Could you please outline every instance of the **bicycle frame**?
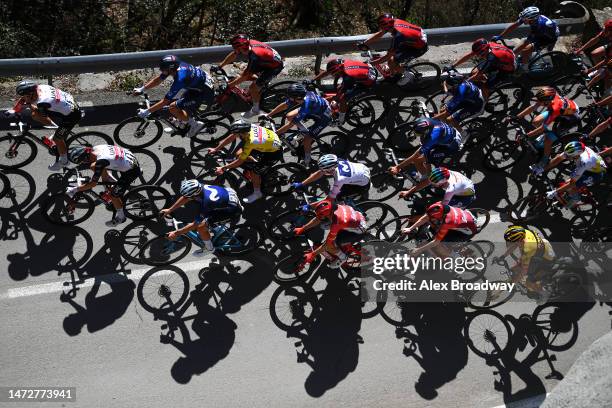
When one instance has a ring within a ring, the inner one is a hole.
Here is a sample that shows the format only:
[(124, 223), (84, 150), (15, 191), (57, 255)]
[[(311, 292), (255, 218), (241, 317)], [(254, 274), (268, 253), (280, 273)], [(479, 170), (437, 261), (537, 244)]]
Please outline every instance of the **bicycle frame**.
[[(210, 233), (212, 237), (211, 240), (215, 249), (227, 250), (232, 249), (242, 248), (242, 243), (236, 236), (235, 232), (232, 231), (223, 224), (218, 224), (220, 225), (209, 226)], [(183, 235), (200, 248), (204, 248), (204, 244), (197, 231), (192, 230)], [(179, 229), (184, 223), (173, 218), (167, 218), (171, 220), (175, 231)], [(224, 237), (226, 241), (222, 241)], [(169, 241), (171, 244), (173, 241)]]
[[(49, 154), (55, 156), (57, 153), (57, 149), (56, 144), (53, 140), (53, 135), (50, 137), (44, 136), (40, 138), (30, 132), (31, 126), (30, 124), (22, 122), (20, 115), (16, 115), (18, 122), (14, 122), (9, 125), (19, 128), (19, 134), (14, 136), (11, 132), (7, 132), (7, 136), (12, 137), (14, 141), (9, 150), (4, 154), (8, 157), (16, 152), (23, 139), (27, 137), (48, 150)], [(44, 126), (45, 129), (57, 129), (57, 126)]]
[[(168, 107), (164, 107), (158, 111), (152, 113), (149, 117), (145, 118), (143, 122), (138, 126), (138, 132), (144, 127), (149, 126), (149, 123), (158, 121), (165, 125), (174, 131), (184, 136), (186, 133), (185, 129), (182, 129), (175, 125), (170, 119), (170, 115), (168, 111)], [(148, 94), (145, 92), (140, 95), (144, 100), (144, 105), (143, 105), (146, 109), (150, 109), (151, 103)], [(131, 91), (127, 93), (131, 96)]]

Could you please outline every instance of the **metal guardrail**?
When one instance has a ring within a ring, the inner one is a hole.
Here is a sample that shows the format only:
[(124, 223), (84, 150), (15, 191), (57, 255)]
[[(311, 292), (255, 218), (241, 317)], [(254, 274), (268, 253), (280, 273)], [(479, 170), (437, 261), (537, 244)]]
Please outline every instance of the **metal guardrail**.
[[(168, 54), (174, 54), (194, 64), (212, 63), (221, 61), (231, 50), (231, 46), (212, 46), (212, 47), (111, 54), (62, 57), (55, 57), (0, 60), (0, 76), (28, 75), (47, 76), (51, 83), (52, 75), (62, 74), (103, 72), (156, 67), (161, 57)], [(311, 55), (317, 56), (315, 69), (318, 73), (323, 56), (356, 51), (356, 43), (367, 38), (367, 34), (359, 36), (314, 38), (268, 42), (284, 57)], [(489, 38), (501, 32), (509, 24), (492, 24), (490, 25), (481, 25), (431, 29), (426, 30), (429, 45), (440, 45), (472, 41), (481, 37)], [(581, 33), (586, 22), (590, 19), (591, 11), (574, 1), (561, 2), (561, 13), (567, 9), (571, 15), (582, 15), (577, 18), (562, 18), (557, 20), (562, 35)], [(510, 38), (525, 37), (528, 33), (529, 27), (521, 26), (511, 34)], [(380, 49), (388, 48), (390, 38), (388, 35), (373, 44), (373, 48)]]

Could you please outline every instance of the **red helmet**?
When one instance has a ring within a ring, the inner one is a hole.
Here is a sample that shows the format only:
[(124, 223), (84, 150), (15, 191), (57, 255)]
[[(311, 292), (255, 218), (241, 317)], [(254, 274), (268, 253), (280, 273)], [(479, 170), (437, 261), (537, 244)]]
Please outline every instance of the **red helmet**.
[(344, 60), (341, 58), (336, 58), (328, 61), (326, 65), (326, 72), (332, 73), (332, 74), (342, 69), (343, 68)]
[(486, 39), (482, 38), (479, 38), (472, 43), (472, 52), (476, 53), (477, 54), (482, 54), (489, 51), (490, 47), (489, 43)]
[(330, 216), (333, 210), (333, 205), (332, 201), (328, 199), (324, 199), (324, 200), (319, 201), (311, 205), (311, 207), (315, 212), (317, 218), (320, 219)]
[(604, 24), (604, 30), (607, 32), (612, 32), (612, 18), (608, 19), (607, 19)]
[(440, 201), (435, 203), (428, 207), (426, 213), (430, 220), (437, 220), (438, 222), (442, 222), (444, 218), (450, 211), (450, 206), (442, 204)]
[(389, 13), (385, 13), (378, 17), (378, 25), (381, 30), (387, 30), (393, 28), (395, 21), (395, 19), (393, 15)]
[(244, 48), (249, 46), (249, 42), (250, 40), (247, 34), (236, 34), (230, 41), (231, 46), (235, 49)]

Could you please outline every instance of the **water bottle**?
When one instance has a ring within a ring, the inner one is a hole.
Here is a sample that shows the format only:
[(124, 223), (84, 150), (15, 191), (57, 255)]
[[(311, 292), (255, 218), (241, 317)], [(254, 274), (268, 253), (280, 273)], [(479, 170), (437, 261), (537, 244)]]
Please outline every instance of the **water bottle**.
[(100, 198), (107, 204), (111, 204), (112, 202), (110, 191), (104, 191), (104, 192), (100, 194)]
[(55, 142), (53, 140), (46, 136), (43, 136), (42, 141), (43, 139), (43, 143), (49, 148), (53, 148), (55, 146)]

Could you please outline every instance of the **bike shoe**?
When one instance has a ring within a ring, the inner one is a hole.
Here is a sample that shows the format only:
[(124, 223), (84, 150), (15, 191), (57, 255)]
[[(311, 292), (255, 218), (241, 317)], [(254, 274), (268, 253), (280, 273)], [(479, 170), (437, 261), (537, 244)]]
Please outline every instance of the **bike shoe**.
[(125, 222), (126, 222), (127, 218), (125, 217), (115, 217), (111, 220), (106, 222), (105, 225), (109, 227), (114, 227)]
[(242, 202), (249, 204), (254, 202), (260, 199), (263, 195), (261, 191), (257, 192), (254, 192), (250, 195), (242, 200), (244, 201)]
[(68, 166), (68, 162), (63, 162), (60, 160), (59, 160), (54, 163), (48, 166), (49, 171), (58, 172), (62, 170), (64, 168)]

